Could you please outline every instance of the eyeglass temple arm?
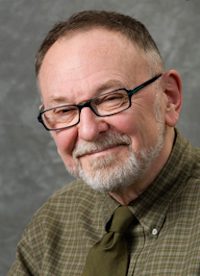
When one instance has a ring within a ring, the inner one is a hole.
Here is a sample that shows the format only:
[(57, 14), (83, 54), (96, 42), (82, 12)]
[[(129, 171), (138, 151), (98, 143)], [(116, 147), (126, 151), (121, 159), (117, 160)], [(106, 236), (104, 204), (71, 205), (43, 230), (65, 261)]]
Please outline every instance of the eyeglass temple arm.
[(162, 76), (162, 73), (161, 73), (157, 75), (156, 76), (149, 80), (148, 80), (142, 84), (138, 86), (131, 90), (129, 90), (129, 95), (132, 95), (136, 93), (140, 90), (147, 86), (155, 81), (160, 77)]

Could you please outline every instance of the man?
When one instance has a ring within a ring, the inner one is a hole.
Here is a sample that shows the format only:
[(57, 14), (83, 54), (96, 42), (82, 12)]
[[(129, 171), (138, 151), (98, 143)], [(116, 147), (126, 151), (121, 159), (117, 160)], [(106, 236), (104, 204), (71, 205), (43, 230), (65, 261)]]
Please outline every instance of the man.
[[(182, 95), (181, 78), (176, 70), (165, 71), (163, 62), (155, 43), (143, 24), (130, 17), (112, 12), (86, 11), (72, 16), (69, 20), (57, 24), (49, 33), (39, 49), (36, 59), (36, 73), (42, 101), (39, 120), (51, 134), (56, 144), (59, 153), (68, 171), (77, 177), (77, 181), (65, 187), (54, 195), (49, 200), (36, 214), (30, 224), (26, 229), (17, 249), (16, 260), (8, 275), (94, 275), (152, 275), (157, 276), (200, 275), (200, 269), (200, 186), (199, 169), (200, 151), (192, 147), (179, 133), (175, 128), (179, 116), (182, 103)], [(129, 222), (122, 222), (123, 231), (112, 230), (117, 227), (113, 217), (117, 217), (117, 223), (127, 215), (116, 216), (115, 211), (120, 209), (129, 212)], [(102, 249), (102, 241), (111, 232), (110, 243), (117, 231), (119, 239), (116, 243), (118, 247), (110, 246)]]

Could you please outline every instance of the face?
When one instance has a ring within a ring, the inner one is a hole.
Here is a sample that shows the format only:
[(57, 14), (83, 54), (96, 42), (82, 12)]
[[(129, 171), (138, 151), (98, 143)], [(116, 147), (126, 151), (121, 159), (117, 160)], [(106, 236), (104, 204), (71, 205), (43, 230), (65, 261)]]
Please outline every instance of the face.
[[(59, 131), (51, 131), (59, 153), (67, 169), (74, 175), (81, 178), (95, 189), (102, 191), (113, 191), (132, 184), (145, 176), (158, 160), (163, 148), (165, 127), (163, 110), (160, 101), (158, 81), (148, 86), (132, 97), (132, 106), (121, 113), (107, 117), (98, 117), (87, 107), (82, 109), (79, 124), (71, 128)], [(120, 88), (131, 89), (152, 77), (147, 60), (142, 52), (120, 34), (100, 29), (95, 29), (86, 32), (78, 33), (70, 37), (63, 38), (58, 41), (50, 48), (45, 57), (38, 78), (39, 84), (45, 109), (65, 104), (78, 104), (106, 92), (111, 92)]]

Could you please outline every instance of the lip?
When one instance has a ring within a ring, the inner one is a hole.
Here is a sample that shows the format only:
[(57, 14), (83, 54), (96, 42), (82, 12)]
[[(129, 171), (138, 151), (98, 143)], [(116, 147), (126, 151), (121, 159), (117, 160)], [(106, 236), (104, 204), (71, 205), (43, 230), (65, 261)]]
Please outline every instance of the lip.
[(120, 148), (127, 146), (129, 145), (125, 144), (117, 144), (119, 145), (115, 145), (104, 148), (105, 149), (96, 150), (89, 152), (86, 153), (79, 156), (78, 157), (78, 158), (82, 158), (88, 156), (98, 157), (112, 153), (114, 153), (116, 151), (120, 150)]

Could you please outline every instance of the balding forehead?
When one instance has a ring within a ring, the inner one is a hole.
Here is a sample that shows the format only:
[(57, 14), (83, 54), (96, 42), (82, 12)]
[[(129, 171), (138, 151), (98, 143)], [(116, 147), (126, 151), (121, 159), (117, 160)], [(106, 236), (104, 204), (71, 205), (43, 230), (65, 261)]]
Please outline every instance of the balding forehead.
[[(88, 55), (90, 51), (90, 57), (97, 60), (100, 55), (109, 58), (113, 58), (116, 51), (118, 56), (123, 64), (124, 61), (127, 54), (131, 57), (137, 52), (138, 57), (144, 58), (145, 54), (144, 52), (131, 42), (124, 36), (120, 34), (115, 32), (102, 29), (93, 29), (86, 32), (76, 32), (73, 36), (69, 36), (63, 37), (54, 43), (47, 53), (44, 59), (44, 64), (47, 60), (50, 66), (54, 59), (55, 64), (59, 60), (61, 61), (64, 57), (59, 58), (65, 51), (65, 57), (68, 59), (72, 69), (73, 69), (73, 61), (76, 62), (76, 67), (77, 67), (78, 62), (84, 63), (84, 55)], [(74, 54), (72, 63), (71, 53), (77, 54), (77, 59)]]

